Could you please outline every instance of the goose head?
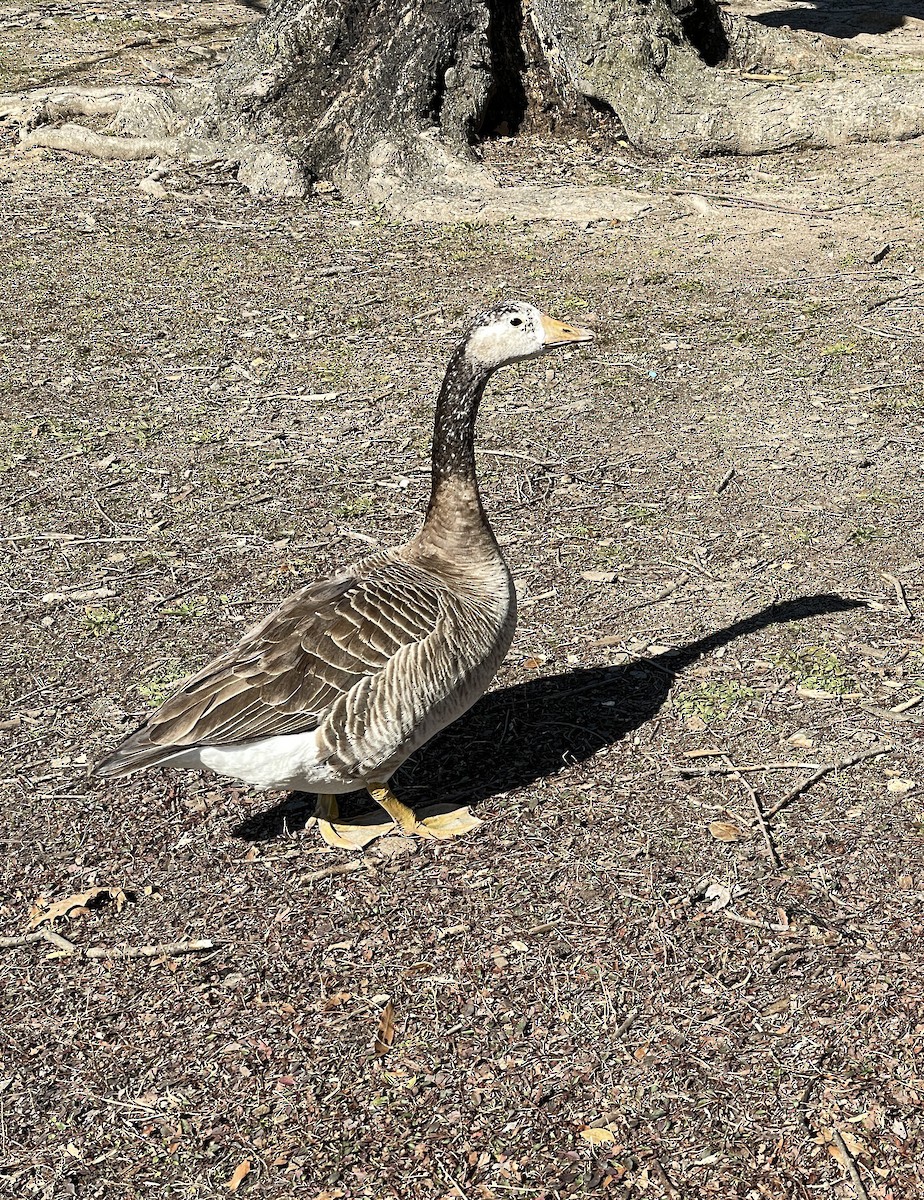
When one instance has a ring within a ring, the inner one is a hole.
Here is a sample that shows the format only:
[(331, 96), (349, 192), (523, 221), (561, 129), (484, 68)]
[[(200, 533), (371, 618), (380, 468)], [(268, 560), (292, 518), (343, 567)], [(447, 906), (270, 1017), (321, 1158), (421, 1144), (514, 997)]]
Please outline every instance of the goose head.
[(593, 332), (587, 328), (560, 322), (546, 315), (532, 305), (524, 302), (507, 301), (477, 316), (470, 327), (464, 343), (464, 355), (471, 365), (480, 371), (492, 371), (504, 365), (537, 357), (545, 352), (554, 348), (593, 340)]

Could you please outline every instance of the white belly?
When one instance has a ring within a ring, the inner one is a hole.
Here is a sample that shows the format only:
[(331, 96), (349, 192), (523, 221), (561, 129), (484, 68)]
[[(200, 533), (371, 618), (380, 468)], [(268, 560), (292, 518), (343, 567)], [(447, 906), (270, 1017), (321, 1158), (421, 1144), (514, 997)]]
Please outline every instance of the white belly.
[(339, 773), (333, 764), (321, 760), (317, 743), (317, 730), (303, 733), (277, 736), (241, 745), (202, 747), (183, 756), (182, 761), (173, 760), (171, 765), (200, 766), (242, 781), (263, 790), (292, 790), (341, 794), (362, 788), (362, 782)]

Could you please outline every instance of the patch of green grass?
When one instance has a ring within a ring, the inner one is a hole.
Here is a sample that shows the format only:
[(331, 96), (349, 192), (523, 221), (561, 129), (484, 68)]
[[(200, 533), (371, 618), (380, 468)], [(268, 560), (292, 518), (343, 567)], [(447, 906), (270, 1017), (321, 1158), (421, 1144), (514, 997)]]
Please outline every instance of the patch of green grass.
[(864, 525), (857, 525), (849, 536), (849, 540), (855, 544), (860, 545), (864, 545), (874, 540), (886, 539), (890, 536), (888, 532), (882, 530), (874, 526)]
[(342, 501), (335, 509), (337, 515), (353, 518), (368, 515), (373, 509), (375, 497), (368, 492)]
[(122, 618), (122, 610), (88, 606), (84, 611), (81, 623), (92, 637), (108, 636), (113, 633), (120, 623)]
[(683, 715), (697, 717), (706, 724), (724, 721), (738, 708), (746, 706), (757, 695), (753, 689), (733, 679), (705, 679), (694, 685), (681, 691), (675, 700), (675, 705)]
[(895, 493), (880, 487), (875, 487), (870, 489), (864, 489), (857, 494), (859, 500), (872, 504), (884, 506), (897, 506), (899, 503), (899, 498)]
[(604, 546), (602, 545), (595, 546), (592, 551), (593, 557), (596, 561), (605, 566), (613, 566), (624, 561), (626, 556), (622, 548), (617, 544)]
[(633, 522), (640, 525), (653, 525), (659, 523), (661, 514), (657, 507), (644, 505), (627, 505), (621, 509), (620, 514), (624, 520)]
[(822, 348), (820, 352), (822, 356), (829, 357), (838, 357), (847, 355), (853, 353), (857, 347), (857, 342), (838, 341)]
[(848, 673), (839, 656), (827, 647), (816, 645), (809, 645), (782, 655), (768, 655), (769, 660), (784, 671), (799, 687), (811, 690), (824, 691), (836, 695), (842, 695), (852, 690), (856, 685), (856, 679)]
[(163, 615), (183, 619), (203, 616), (207, 613), (209, 605), (208, 598), (200, 595), (173, 602), (165, 606), (160, 610)]
[(151, 672), (137, 688), (138, 694), (154, 708), (159, 707), (173, 692), (176, 688), (177, 684), (187, 677), (189, 673), (182, 665), (178, 659), (172, 659), (166, 665), (162, 664), (156, 674)]

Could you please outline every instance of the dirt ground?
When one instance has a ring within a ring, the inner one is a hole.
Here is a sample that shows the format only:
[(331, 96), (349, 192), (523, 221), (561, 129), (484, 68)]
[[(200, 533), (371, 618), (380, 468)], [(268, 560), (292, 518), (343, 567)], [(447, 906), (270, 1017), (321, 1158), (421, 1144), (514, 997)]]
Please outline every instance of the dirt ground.
[[(492, 142), (485, 155), (505, 178), (610, 180), (649, 196), (649, 210), (627, 224), (402, 227), (323, 194), (307, 204), (257, 200), (215, 168), (162, 168), (163, 200), (138, 189), (152, 164), (100, 164), (44, 151), (19, 152), (9, 129), (0, 145), (0, 364), (3, 488), (0, 936), (19, 939), (53, 902), (106, 887), (53, 929), (93, 958), (41, 941), (0, 947), (0, 1194), (21, 1197), (253, 1196), (489, 1200), (504, 1197), (862, 1197), (903, 1200), (924, 1196), (924, 572), (923, 141), (749, 160), (648, 162), (627, 149)], [(485, 825), (442, 846), (390, 838), (363, 856), (327, 849), (312, 824), (312, 798), (259, 795), (213, 777), (155, 772), (115, 783), (87, 780), (85, 768), (181, 679), (307, 580), (412, 533), (426, 498), (433, 396), (466, 314), (512, 295), (600, 330), (593, 347), (499, 373), (484, 403), (478, 439), (485, 504), (519, 582), (520, 630), (491, 695), (402, 769), (394, 789), (409, 803), (449, 797), (472, 801)], [(170, 78), (206, 68), (248, 9), (228, 4), (24, 4), (0, 3), (0, 86)], [(917, 5), (903, 5), (895, 25), (839, 31), (906, 55), (923, 55)], [(122, 958), (124, 948), (208, 938), (211, 951)], [(821, 19), (832, 6), (775, 5), (773, 20)], [(762, 827), (757, 815), (811, 781)]]

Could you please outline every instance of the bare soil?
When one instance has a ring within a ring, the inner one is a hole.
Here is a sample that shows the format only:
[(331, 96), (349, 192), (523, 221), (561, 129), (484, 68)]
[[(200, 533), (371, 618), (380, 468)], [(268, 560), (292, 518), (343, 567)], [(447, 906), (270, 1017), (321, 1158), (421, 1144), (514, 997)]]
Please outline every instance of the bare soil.
[[(746, 160), (652, 162), (623, 149), (491, 142), (485, 156), (509, 181), (614, 181), (648, 196), (649, 210), (627, 224), (406, 227), (348, 207), (328, 192), (309, 203), (258, 202), (216, 166), (162, 170), (163, 200), (138, 189), (151, 164), (99, 164), (45, 151), (19, 152), (10, 133), (0, 151), (0, 364), (3, 488), (0, 936), (22, 936), (33, 910), (96, 886), (113, 887), (54, 926), (71, 943), (114, 951), (92, 960), (43, 942), (0, 948), (0, 1193), (20, 1197), (204, 1197), (238, 1191), (264, 1197), (479, 1197), (924, 1197), (924, 701), (923, 142)], [(85, 768), (169, 689), (305, 581), (413, 532), (425, 503), (433, 396), (466, 314), (512, 295), (600, 329), (593, 348), (498, 374), (478, 428), (484, 500), (521, 588), (520, 631), (490, 696), (404, 768), (394, 788), (409, 803), (452, 797), (472, 802), (485, 823), (474, 835), (442, 846), (389, 839), (361, 858), (324, 847), (311, 823), (312, 798), (258, 795), (213, 777), (155, 772), (115, 784), (88, 781)], [(231, 5), (48, 5), (2, 3), (1, 86), (155, 78), (202, 69), (247, 8)], [(210, 938), (212, 952), (119, 959), (118, 948)], [(821, 765), (855, 758), (888, 747), (816, 780), (760, 829), (754, 805), (770, 809)], [(920, 22), (849, 34), (920, 54)], [(388, 1000), (396, 1021), (391, 1049), (374, 1041)], [(153, 44), (72, 66), (146, 35)]]

